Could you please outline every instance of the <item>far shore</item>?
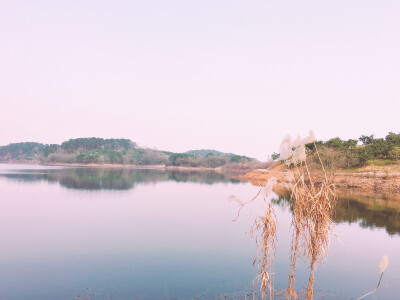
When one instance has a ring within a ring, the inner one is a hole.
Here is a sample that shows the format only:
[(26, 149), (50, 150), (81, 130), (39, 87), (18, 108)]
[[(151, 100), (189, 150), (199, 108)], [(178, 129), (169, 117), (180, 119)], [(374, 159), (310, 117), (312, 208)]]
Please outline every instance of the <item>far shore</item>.
[(54, 166), (79, 167), (107, 168), (125, 168), (148, 169), (156, 169), (179, 170), (197, 170), (212, 171), (221, 172), (223, 168), (219, 167), (217, 168), (197, 167), (175, 166), (168, 166), (163, 164), (157, 165), (145, 165), (123, 164), (96, 164), (74, 163), (45, 163), (37, 161), (25, 161), (20, 160), (16, 161), (0, 161), (1, 164), (29, 164), (33, 165)]
[[(394, 199), (400, 203), (400, 174), (397, 169), (390, 172), (364, 172), (347, 172), (343, 171), (332, 174), (334, 183), (338, 193), (341, 196), (348, 195), (361, 194), (365, 196), (372, 196), (387, 199)], [(174, 170), (179, 170), (186, 171), (190, 170), (203, 171), (212, 171), (231, 174), (230, 178), (235, 178), (246, 181), (254, 185), (259, 186), (264, 185), (267, 180), (272, 177), (276, 178), (279, 186), (283, 187), (287, 185), (286, 174), (281, 167), (277, 165), (271, 169), (255, 169), (245, 174), (241, 174), (224, 170), (220, 167), (216, 168), (197, 167), (169, 166), (163, 164), (157, 165), (110, 164), (93, 164), (71, 163), (44, 163), (37, 161), (0, 161), (0, 164), (25, 164), (49, 166), (81, 167), (92, 168), (120, 168), (143, 169)], [(320, 174), (315, 173), (311, 175), (317, 182)]]
[(142, 168), (151, 169), (157, 169), (180, 170), (206, 170), (219, 171), (222, 169), (220, 168), (216, 168), (194, 167), (172, 166), (162, 165), (145, 165), (123, 164), (91, 164), (73, 163), (67, 164), (69, 163), (52, 163), (50, 164), (40, 163), (40, 165), (53, 166), (64, 166), (83, 167), (87, 167), (110, 168), (129, 168), (144, 169)]

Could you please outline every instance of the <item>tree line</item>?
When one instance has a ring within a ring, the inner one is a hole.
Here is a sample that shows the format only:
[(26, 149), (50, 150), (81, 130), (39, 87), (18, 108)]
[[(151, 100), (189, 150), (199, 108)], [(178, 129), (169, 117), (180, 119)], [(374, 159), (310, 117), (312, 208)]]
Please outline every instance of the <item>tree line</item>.
[[(333, 168), (342, 168), (346, 169), (357, 168), (364, 166), (370, 161), (375, 160), (385, 160), (394, 162), (398, 162), (400, 158), (400, 134), (389, 132), (385, 138), (377, 138), (373, 135), (363, 135), (357, 139), (353, 139), (343, 140), (338, 137), (333, 138), (327, 141), (317, 141), (314, 143), (306, 144), (307, 154), (316, 160), (317, 160), (315, 146), (317, 146), (321, 158), (324, 164)], [(271, 156), (275, 160), (279, 160), (279, 154), (275, 153)]]
[(106, 139), (93, 137), (89, 138), (83, 138), (71, 139), (60, 144), (47, 144), (24, 142), (26, 143), (15, 143), (0, 147), (0, 161), (28, 161), (44, 163), (61, 163), (70, 164), (74, 163), (89, 164), (113, 164), (136, 165), (160, 165), (190, 167), (202, 167), (213, 168), (225, 166), (242, 165), (253, 163), (257, 161), (249, 157), (238, 155), (231, 153), (225, 153), (214, 150), (193, 150), (182, 153), (177, 153), (137, 147), (137, 144), (128, 139)]

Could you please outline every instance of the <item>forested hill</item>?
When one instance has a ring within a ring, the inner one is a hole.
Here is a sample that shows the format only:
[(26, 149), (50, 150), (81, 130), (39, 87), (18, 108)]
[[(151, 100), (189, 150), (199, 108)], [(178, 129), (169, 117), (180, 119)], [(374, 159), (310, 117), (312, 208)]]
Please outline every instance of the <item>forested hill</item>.
[(191, 155), (202, 156), (206, 156), (204, 157), (211, 155), (231, 155), (230, 153), (226, 153), (214, 150), (206, 149), (203, 149), (199, 150), (190, 150), (184, 153)]
[(0, 147), (0, 162), (11, 162), (20, 161), (36, 163), (87, 164), (112, 164), (135, 165), (157, 165), (214, 168), (223, 166), (228, 167), (234, 167), (238, 165), (247, 165), (245, 166), (260, 164), (255, 160), (245, 156), (238, 155), (231, 153), (225, 153), (214, 150), (193, 150), (182, 153), (177, 153), (166, 151), (162, 151), (146, 148), (141, 148), (135, 143), (128, 139), (107, 139), (91, 137), (92, 138), (83, 138), (71, 139), (60, 144), (45, 144), (33, 142), (29, 142), (15, 143)]

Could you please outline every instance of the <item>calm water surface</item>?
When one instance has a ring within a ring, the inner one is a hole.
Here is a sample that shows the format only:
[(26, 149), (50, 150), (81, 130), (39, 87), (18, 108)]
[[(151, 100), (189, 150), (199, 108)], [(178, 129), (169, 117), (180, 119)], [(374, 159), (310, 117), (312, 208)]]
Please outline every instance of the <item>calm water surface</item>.
[[(255, 207), (244, 210), (237, 222), (231, 222), (238, 212), (238, 203), (229, 200), (230, 195), (235, 195), (244, 200), (250, 199), (258, 192), (258, 188), (213, 172), (186, 172), (154, 170), (50, 167), (0, 164), (0, 299), (195, 299), (244, 298), (245, 293), (251, 291), (251, 285), (258, 271), (252, 265), (257, 249), (255, 242), (246, 233), (250, 228)], [(335, 216), (335, 235), (331, 242), (331, 251), (325, 263), (317, 270), (314, 284), (316, 299), (354, 299), (375, 288), (379, 278), (377, 265), (383, 254), (389, 255), (389, 266), (385, 273), (379, 290), (368, 299), (400, 299), (400, 206), (397, 202), (374, 198), (362, 199), (350, 197), (339, 201)], [(275, 262), (275, 290), (286, 289), (289, 267), (291, 233), (290, 229), (291, 215), (287, 200), (281, 196), (274, 200), (278, 223), (278, 237)], [(308, 283), (308, 265), (300, 263), (296, 270), (296, 288), (301, 291)]]

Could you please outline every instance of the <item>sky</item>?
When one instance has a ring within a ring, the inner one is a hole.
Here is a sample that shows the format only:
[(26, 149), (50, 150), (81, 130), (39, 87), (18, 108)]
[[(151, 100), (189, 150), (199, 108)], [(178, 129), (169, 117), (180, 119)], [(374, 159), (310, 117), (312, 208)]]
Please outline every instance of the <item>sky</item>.
[(318, 139), (325, 140), (338, 136), (345, 139), (360, 137), (363, 133), (383, 137), (390, 131), (400, 133), (400, 1), (337, 0), (333, 1), (220, 1), (216, 0), (188, 1), (28, 1), (0, 0), (0, 145), (24, 141), (56, 143), (79, 137), (128, 138), (145, 147), (181, 152), (193, 149), (214, 149), (246, 155), (265, 161), (272, 152), (278, 152), (281, 141), (287, 134), (305, 136), (313, 129)]

